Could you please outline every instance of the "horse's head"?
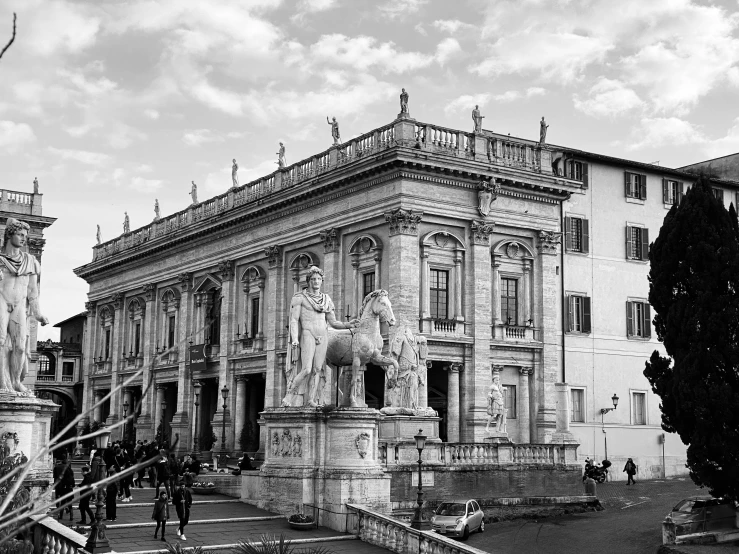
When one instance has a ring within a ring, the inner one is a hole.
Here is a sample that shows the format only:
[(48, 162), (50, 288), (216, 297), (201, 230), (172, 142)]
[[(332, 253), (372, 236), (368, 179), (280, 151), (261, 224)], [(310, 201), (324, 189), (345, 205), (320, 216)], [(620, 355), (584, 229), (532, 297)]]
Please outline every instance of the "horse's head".
[(365, 297), (362, 315), (364, 316), (370, 313), (375, 316), (379, 317), (381, 321), (385, 322), (391, 326), (395, 325), (396, 321), (388, 295), (387, 291), (383, 290), (377, 290), (372, 292)]

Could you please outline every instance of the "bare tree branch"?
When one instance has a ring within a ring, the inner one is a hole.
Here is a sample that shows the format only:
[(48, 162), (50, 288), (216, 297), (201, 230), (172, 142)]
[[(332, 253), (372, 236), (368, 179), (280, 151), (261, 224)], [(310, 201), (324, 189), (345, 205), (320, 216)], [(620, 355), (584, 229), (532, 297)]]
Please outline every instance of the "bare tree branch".
[(13, 30), (12, 35), (10, 40), (4, 48), (0, 52), (0, 58), (3, 58), (2, 57), (14, 41), (16, 36), (16, 21), (17, 17), (15, 11), (13, 14)]

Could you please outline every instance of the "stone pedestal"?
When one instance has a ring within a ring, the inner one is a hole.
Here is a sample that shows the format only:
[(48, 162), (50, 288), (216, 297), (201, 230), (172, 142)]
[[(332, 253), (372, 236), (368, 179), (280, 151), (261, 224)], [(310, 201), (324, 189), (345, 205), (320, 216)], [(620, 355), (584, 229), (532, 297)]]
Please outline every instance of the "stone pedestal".
[(506, 444), (511, 443), (510, 439), (508, 438), (508, 434), (503, 432), (493, 432), (488, 434), (483, 440), (483, 442), (491, 444)]
[(266, 509), (287, 515), (299, 512), (310, 514), (317, 508), (318, 523), (338, 531), (346, 531), (346, 504), (356, 502), (371, 506), (378, 511), (390, 513), (390, 478), (382, 469), (378, 455), (378, 425), (381, 415), (374, 409), (341, 408), (325, 413), (319, 409), (273, 408), (261, 413), (261, 422), (266, 434), (265, 461), (259, 472), (245, 472), (242, 476), (242, 500)]
[(427, 438), (427, 442), (439, 442), (439, 427), (440, 417), (403, 415), (382, 415), (379, 426), (379, 440), (385, 442), (413, 442), (415, 446), (414, 436), (418, 434), (421, 429)]

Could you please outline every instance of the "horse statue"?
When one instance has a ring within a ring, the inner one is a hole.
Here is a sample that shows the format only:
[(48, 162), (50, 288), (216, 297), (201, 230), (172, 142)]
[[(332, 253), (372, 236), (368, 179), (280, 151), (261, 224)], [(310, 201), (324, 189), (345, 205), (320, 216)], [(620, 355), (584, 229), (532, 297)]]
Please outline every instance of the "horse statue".
[(395, 325), (395, 319), (387, 291), (383, 290), (375, 290), (367, 295), (364, 299), (360, 314), (360, 322), (356, 329), (348, 330), (336, 330), (329, 327), (326, 363), (339, 367), (352, 365), (352, 372), (350, 394), (350, 407), (367, 407), (364, 395), (364, 369), (369, 362), (382, 366), (391, 377), (397, 374), (398, 364), (394, 359), (382, 355), (383, 341), (380, 331), (380, 320), (391, 326)]

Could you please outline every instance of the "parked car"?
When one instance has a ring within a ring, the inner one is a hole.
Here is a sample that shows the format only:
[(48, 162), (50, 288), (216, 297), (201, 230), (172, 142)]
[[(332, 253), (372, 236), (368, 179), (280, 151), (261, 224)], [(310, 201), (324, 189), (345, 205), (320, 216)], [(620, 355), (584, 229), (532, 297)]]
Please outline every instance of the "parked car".
[(431, 518), (431, 527), (434, 532), (445, 535), (459, 537), (463, 539), (467, 539), (470, 533), (475, 531), (484, 532), (484, 514), (479, 505), (475, 500), (455, 500), (441, 503), (437, 508)]
[(672, 518), (675, 525), (677, 535), (705, 532), (721, 528), (735, 528), (736, 508), (732, 500), (707, 496), (692, 496), (679, 502), (668, 515)]

